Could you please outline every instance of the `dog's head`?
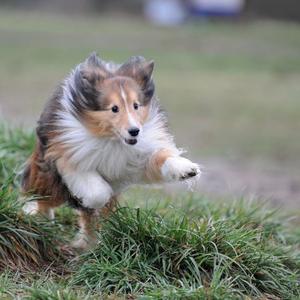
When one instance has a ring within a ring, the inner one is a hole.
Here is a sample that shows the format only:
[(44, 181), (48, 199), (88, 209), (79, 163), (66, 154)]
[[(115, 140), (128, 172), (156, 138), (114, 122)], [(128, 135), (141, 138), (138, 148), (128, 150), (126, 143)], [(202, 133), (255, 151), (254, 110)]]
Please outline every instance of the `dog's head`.
[(143, 125), (147, 119), (149, 111), (149, 105), (154, 94), (154, 84), (152, 78), (152, 74), (154, 65), (154, 61), (147, 61), (142, 57), (133, 57), (119, 67), (112, 71), (107, 68), (107, 64), (101, 61), (97, 55), (93, 53), (86, 61), (79, 65), (75, 71), (74, 78), (74, 92), (75, 96), (73, 105), (85, 126), (95, 135), (99, 137), (111, 137), (121, 139), (125, 144), (133, 145), (137, 143), (140, 135), (142, 135)]

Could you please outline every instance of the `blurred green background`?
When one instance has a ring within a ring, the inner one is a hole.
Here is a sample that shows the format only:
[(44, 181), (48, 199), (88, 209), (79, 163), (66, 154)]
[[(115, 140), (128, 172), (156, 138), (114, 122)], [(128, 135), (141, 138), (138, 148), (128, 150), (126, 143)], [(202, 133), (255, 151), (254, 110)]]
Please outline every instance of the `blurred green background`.
[(205, 18), (198, 20), (193, 19), (179, 26), (165, 27), (153, 24), (144, 19), (139, 11), (122, 12), (111, 9), (98, 13), (78, 10), (69, 14), (67, 10), (36, 9), (32, 6), (15, 9), (0, 7), (0, 118), (10, 123), (33, 127), (45, 102), (56, 86), (76, 64), (80, 62), (95, 49), (103, 59), (122, 62), (132, 55), (142, 55), (155, 61), (155, 77), (157, 94), (168, 113), (172, 132), (176, 137), (177, 144), (188, 150), (190, 156), (205, 165), (205, 174), (200, 190), (221, 194), (229, 192), (238, 193), (245, 190), (269, 197), (278, 203), (300, 207), (300, 99), (300, 23), (247, 16), (230, 20)]

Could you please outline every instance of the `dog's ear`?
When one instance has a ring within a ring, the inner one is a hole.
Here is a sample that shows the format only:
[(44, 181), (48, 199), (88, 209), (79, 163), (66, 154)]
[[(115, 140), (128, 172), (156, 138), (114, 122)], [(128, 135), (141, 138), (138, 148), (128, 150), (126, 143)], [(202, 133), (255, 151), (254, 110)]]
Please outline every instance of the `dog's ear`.
[(153, 97), (155, 90), (154, 81), (153, 83), (152, 75), (154, 67), (154, 61), (146, 61), (144, 57), (137, 56), (132, 57), (118, 69), (117, 74), (123, 76), (127, 76), (133, 78), (139, 85), (144, 95), (144, 104), (147, 105)]
[(111, 75), (106, 69), (104, 64), (101, 60), (96, 53), (92, 53), (87, 59), (76, 68), (75, 73), (75, 84), (77, 92), (82, 95), (85, 99), (86, 103), (92, 106), (96, 104), (96, 100), (99, 95), (102, 83), (105, 79)]

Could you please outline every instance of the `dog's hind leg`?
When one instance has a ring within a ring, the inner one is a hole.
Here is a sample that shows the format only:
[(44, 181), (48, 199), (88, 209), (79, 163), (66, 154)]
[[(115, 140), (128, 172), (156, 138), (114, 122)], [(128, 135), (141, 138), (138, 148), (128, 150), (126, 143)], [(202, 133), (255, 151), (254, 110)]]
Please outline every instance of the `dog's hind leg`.
[(54, 209), (59, 206), (64, 202), (62, 201), (52, 201), (50, 198), (46, 200), (28, 201), (23, 207), (23, 211), (27, 214), (34, 215), (39, 214), (44, 216), (51, 220), (53, 220), (55, 216), (54, 213)]
[(35, 195), (39, 197), (36, 201), (27, 201), (23, 207), (23, 211), (28, 214), (40, 214), (45, 216), (50, 219), (54, 219), (54, 209), (64, 203), (66, 199), (65, 200), (66, 189), (55, 167), (51, 162), (44, 159), (41, 143), (37, 143), (35, 151), (28, 161), (22, 177), (22, 192), (24, 196)]
[(54, 209), (59, 206), (65, 201), (61, 200), (56, 200), (49, 199), (45, 200), (37, 200), (37, 213), (38, 213), (45, 216), (51, 220), (53, 220), (55, 216), (54, 213)]

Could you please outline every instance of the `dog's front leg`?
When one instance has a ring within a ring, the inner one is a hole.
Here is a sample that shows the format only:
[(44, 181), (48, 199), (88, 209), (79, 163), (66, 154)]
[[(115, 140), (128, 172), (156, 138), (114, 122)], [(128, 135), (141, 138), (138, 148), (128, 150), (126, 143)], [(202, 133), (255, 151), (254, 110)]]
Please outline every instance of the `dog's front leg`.
[(93, 246), (96, 241), (96, 233), (98, 221), (99, 211), (107, 205), (114, 199), (113, 195), (113, 191), (109, 184), (102, 178), (100, 174), (95, 171), (81, 171), (74, 168), (64, 161), (60, 160), (57, 163), (58, 170), (71, 195), (76, 197), (81, 201), (81, 205), (87, 209), (81, 209), (78, 211), (79, 217), (79, 231), (75, 239), (72, 243), (72, 247), (79, 249), (85, 249)]
[(94, 172), (72, 172), (62, 175), (64, 181), (72, 195), (81, 200), (82, 206), (92, 209), (97, 209), (102, 208), (108, 203), (111, 198), (113, 194), (112, 188), (110, 186), (97, 172), (93, 171)]
[(72, 195), (81, 200), (81, 206), (91, 209), (89, 210), (79, 210), (79, 225), (80, 229), (72, 243), (72, 247), (79, 250), (84, 250), (94, 246), (96, 242), (96, 233), (98, 221), (98, 210), (103, 208), (109, 202), (112, 197), (113, 191), (109, 184), (96, 172), (71, 172), (63, 174), (63, 179), (68, 187)]
[(152, 155), (152, 156), (149, 160), (146, 170), (146, 175), (148, 179), (153, 182), (161, 181), (168, 182), (184, 180), (188, 178), (193, 177), (201, 174), (200, 169), (198, 165), (185, 158), (179, 156), (174, 154), (170, 150), (166, 149), (162, 149)]
[(61, 175), (63, 180), (72, 196), (74, 196), (79, 199), (80, 199), (82, 206), (92, 209), (96, 209), (103, 208), (110, 200), (113, 195), (113, 191), (111, 187), (102, 177), (98, 172), (94, 171), (82, 171), (75, 168), (62, 161), (58, 161), (57, 166), (58, 170)]
[(88, 208), (88, 210), (78, 209), (79, 219), (79, 231), (71, 245), (74, 249), (83, 250), (93, 247), (97, 240), (97, 235), (96, 233), (99, 228), (99, 214), (104, 210), (109, 212), (110, 204), (116, 199), (112, 196), (113, 192), (109, 185), (98, 173), (90, 172), (84, 172), (81, 174), (72, 174), (64, 175), (64, 179), (68, 187), (72, 192), (73, 195), (80, 199), (83, 207)]

